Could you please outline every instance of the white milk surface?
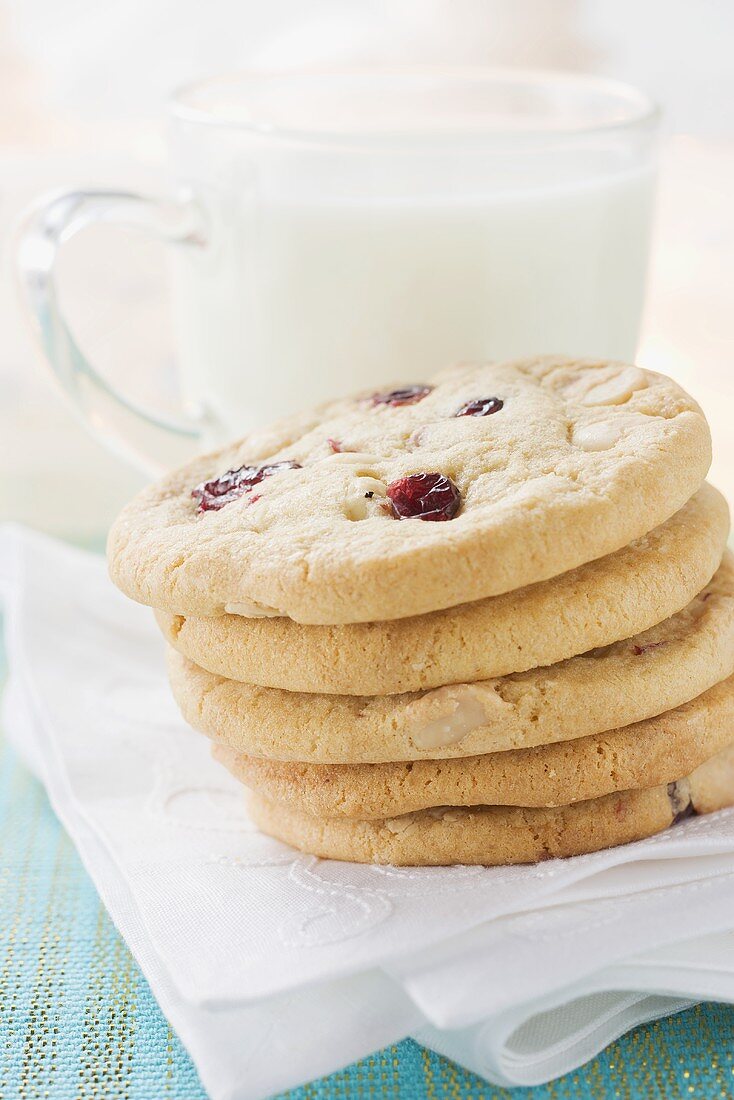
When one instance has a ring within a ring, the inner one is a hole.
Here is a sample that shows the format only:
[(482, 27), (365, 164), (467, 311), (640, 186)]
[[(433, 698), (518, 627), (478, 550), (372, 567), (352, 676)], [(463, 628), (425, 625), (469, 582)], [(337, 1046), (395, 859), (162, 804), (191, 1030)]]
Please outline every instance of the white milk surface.
[(267, 199), (243, 186), (241, 194), (205, 199), (213, 229), (211, 246), (199, 252), (182, 250), (176, 256), (174, 310), (186, 395), (210, 411), (213, 437), (227, 437), (332, 396), (387, 383), (417, 381), (456, 360), (553, 352), (626, 359), (634, 356), (640, 319), (648, 245), (653, 179), (650, 170), (611, 172), (585, 183), (562, 183), (463, 199)]

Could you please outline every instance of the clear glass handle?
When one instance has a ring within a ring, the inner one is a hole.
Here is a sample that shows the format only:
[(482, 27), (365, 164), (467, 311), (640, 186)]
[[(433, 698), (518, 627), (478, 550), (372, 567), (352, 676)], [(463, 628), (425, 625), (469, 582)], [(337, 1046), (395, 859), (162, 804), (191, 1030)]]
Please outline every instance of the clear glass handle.
[(30, 210), (21, 231), (17, 257), (20, 288), (34, 328), (52, 370), (90, 431), (106, 446), (148, 473), (158, 473), (166, 466), (192, 452), (202, 436), (202, 420), (192, 415), (170, 417), (137, 404), (105, 379), (83, 353), (67, 324), (60, 302), (56, 263), (62, 244), (86, 227), (103, 222), (141, 230), (177, 247), (202, 247), (205, 243), (202, 214), (192, 200), (165, 200), (128, 192), (102, 191), (71, 191), (46, 197)]

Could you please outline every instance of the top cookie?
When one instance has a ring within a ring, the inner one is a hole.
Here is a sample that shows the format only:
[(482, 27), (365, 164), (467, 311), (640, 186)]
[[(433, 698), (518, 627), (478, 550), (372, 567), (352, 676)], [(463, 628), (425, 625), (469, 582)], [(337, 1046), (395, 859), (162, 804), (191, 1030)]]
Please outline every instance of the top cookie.
[(666, 377), (623, 364), (546, 357), (502, 364), (458, 365), (423, 386), (340, 401), (287, 420), (218, 452), (197, 459), (141, 493), (122, 513), (110, 532), (109, 555), (112, 578), (132, 598), (181, 615), (281, 614), (303, 623), (330, 624), (398, 619), (492, 596), (554, 576), (616, 550), (660, 524), (681, 507), (702, 482), (710, 463), (710, 436), (703, 413), (689, 396)]

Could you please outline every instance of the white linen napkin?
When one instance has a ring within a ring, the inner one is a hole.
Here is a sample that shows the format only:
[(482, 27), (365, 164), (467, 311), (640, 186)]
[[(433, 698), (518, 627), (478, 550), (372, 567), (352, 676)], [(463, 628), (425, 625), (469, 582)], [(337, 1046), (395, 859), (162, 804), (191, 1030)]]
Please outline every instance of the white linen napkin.
[(103, 560), (17, 528), (5, 528), (0, 537), (0, 579), (5, 595), (11, 683), (5, 699), (5, 728), (42, 781), (116, 922), (215, 1100), (257, 1098), (337, 1068), (409, 1033), (498, 1083), (533, 1085), (576, 1067), (627, 1028), (707, 995), (734, 1000), (734, 947), (726, 956), (719, 936), (732, 927), (734, 811), (686, 821), (658, 837), (609, 852), (527, 868), (381, 869), (313, 859), (257, 833), (247, 819), (239, 784), (211, 760), (205, 739), (184, 727), (167, 692), (161, 646), (149, 612), (126, 601), (108, 582)]

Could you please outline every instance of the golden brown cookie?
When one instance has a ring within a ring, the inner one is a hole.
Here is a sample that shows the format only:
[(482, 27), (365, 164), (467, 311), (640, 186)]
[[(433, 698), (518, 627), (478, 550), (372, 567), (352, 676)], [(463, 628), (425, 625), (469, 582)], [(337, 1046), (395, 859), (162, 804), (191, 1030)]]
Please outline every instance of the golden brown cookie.
[(372, 819), (388, 818), (439, 806), (488, 806), (555, 807), (601, 797), (613, 792), (650, 787), (674, 781), (734, 742), (734, 675), (697, 698), (669, 712), (604, 734), (528, 749), (493, 753), (461, 759), (354, 765), (321, 765), (274, 761), (244, 756), (225, 746), (213, 745), (213, 753), (237, 778), (269, 800), (315, 816)]
[(267, 834), (319, 857), (358, 862), (403, 865), (481, 864), (488, 866), (525, 863), (583, 854), (638, 840), (662, 831), (690, 813), (708, 813), (734, 804), (734, 749), (730, 746), (700, 766), (689, 777), (647, 789), (620, 792), (554, 809), (492, 807), (458, 808), (444, 807), (377, 821), (319, 818), (257, 794), (250, 795), (250, 812), (256, 824)]
[(231, 679), (293, 691), (363, 695), (379, 695), (427, 689), (445, 684), (480, 680), (547, 665), (643, 631), (680, 610), (705, 586), (720, 563), (729, 527), (727, 503), (713, 487), (706, 485), (670, 520), (622, 550), (549, 580), (500, 596), (423, 616), (389, 622), (335, 626), (304, 626), (285, 618), (253, 619), (230, 615), (210, 618), (185, 617), (159, 612), (156, 617), (169, 643), (202, 668)]
[(286, 421), (179, 469), (143, 492), (121, 513), (109, 536), (109, 561), (113, 580), (133, 599), (183, 615), (281, 614), (303, 623), (324, 624), (382, 621), (418, 615), (503, 593), (543, 580), (620, 549), (670, 518), (700, 486), (710, 464), (710, 432), (698, 405), (669, 378), (620, 363), (571, 360), (556, 356), (496, 364), (462, 364), (417, 387), (343, 400)]
[(640, 635), (553, 665), (499, 678), (404, 695), (365, 697), (294, 693), (243, 684), (212, 675), (170, 649), (168, 661), (172, 690), (186, 720), (212, 738), (245, 755), (322, 764), (349, 764), (454, 758), (519, 749), (582, 737), (638, 722), (669, 710), (696, 697), (734, 672), (734, 560), (729, 552), (709, 585), (677, 614)]

